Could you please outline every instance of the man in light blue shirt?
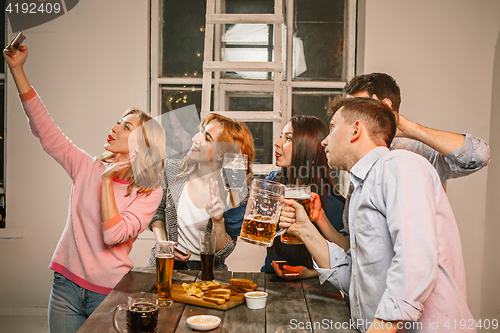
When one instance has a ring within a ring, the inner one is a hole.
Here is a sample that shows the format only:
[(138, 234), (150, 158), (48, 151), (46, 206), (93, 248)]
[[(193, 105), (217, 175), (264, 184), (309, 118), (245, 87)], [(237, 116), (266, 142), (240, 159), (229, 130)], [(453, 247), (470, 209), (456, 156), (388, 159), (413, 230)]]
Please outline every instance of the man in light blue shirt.
[(349, 171), (351, 180), (354, 186), (349, 206), (350, 247), (347, 252), (336, 244), (325, 239), (310, 222), (303, 208), (293, 200), (284, 200), (288, 206), (283, 209), (280, 226), (289, 227), (288, 232), (300, 236), (313, 257), (321, 282), (329, 281), (350, 297), (351, 317), (362, 332), (395, 332), (399, 329), (404, 329), (408, 332), (475, 332), (475, 322), (467, 306), (464, 267), (459, 233), (453, 213), (435, 168), (423, 157), (408, 151), (388, 149), (396, 131), (396, 119), (390, 108), (382, 102), (366, 98), (341, 99), (328, 106), (335, 112), (330, 123), (330, 134), (323, 142), (330, 167)]
[(346, 84), (345, 90), (348, 95), (354, 97), (367, 97), (383, 101), (398, 115), (398, 128), (394, 139), (389, 147), (391, 149), (403, 149), (411, 151), (423, 156), (435, 167), (440, 177), (443, 186), (446, 190), (447, 180), (469, 175), (485, 167), (490, 162), (490, 149), (487, 143), (481, 139), (471, 134), (460, 134), (429, 128), (409, 120), (399, 114), (401, 102), (401, 96), (400, 89), (394, 78), (385, 73), (372, 73), (355, 76)]

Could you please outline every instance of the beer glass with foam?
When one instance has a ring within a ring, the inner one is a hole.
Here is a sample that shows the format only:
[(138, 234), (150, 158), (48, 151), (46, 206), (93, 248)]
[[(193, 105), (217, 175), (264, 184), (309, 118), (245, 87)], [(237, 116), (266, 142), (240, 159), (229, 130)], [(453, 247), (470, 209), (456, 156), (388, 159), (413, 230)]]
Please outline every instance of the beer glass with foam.
[(250, 189), (250, 193), (245, 213), (244, 220), (241, 231), (240, 238), (245, 241), (253, 244), (270, 247), (275, 237), (284, 233), (286, 229), (281, 230), (277, 232), (278, 225), (285, 192), (285, 185), (272, 181), (261, 179), (254, 179)]
[(213, 230), (211, 231), (199, 231), (199, 236), (200, 254), (202, 270), (202, 281), (210, 281), (214, 280), (214, 258), (215, 260), (216, 235)]
[(160, 305), (169, 305), (173, 303), (171, 292), (172, 277), (174, 262), (174, 242), (168, 241), (166, 242), (157, 242), (155, 246), (155, 251), (156, 267), (158, 288), (157, 291), (158, 296)]
[[(310, 216), (310, 209), (311, 191), (310, 186), (306, 185), (286, 185), (285, 194), (285, 199), (293, 199), (299, 203), (303, 206), (308, 216)], [(288, 233), (281, 234), (281, 242), (287, 244), (291, 244), (295, 245), (299, 244), (303, 244), (302, 240), (298, 236), (294, 236)]]
[[(158, 324), (158, 315), (159, 311), (158, 296), (151, 293), (138, 292), (129, 296), (128, 295), (127, 304), (118, 305), (115, 309), (113, 315), (113, 325), (116, 331), (120, 333), (124, 332), (131, 333), (156, 333)], [(118, 322), (117, 315), (120, 310), (126, 310), (127, 331), (120, 330)]]

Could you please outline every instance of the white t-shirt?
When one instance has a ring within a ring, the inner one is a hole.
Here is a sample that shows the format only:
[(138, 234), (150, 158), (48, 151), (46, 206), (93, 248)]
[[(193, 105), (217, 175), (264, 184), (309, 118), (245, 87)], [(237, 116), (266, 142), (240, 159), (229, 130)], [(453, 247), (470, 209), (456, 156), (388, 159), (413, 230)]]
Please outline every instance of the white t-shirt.
[(203, 231), (205, 230), (210, 217), (204, 208), (200, 209), (193, 204), (188, 192), (187, 186), (185, 185), (182, 190), (178, 205), (177, 215), (178, 227), (178, 245), (181, 250), (189, 250), (191, 253), (190, 261), (200, 261), (199, 240), (199, 231)]

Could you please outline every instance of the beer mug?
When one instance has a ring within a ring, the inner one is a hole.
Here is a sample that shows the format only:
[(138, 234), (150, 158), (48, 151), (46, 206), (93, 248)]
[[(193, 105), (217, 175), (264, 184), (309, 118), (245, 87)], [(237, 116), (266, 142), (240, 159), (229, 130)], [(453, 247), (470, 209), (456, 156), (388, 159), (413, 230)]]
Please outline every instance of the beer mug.
[(174, 261), (174, 242), (167, 241), (165, 242), (157, 242), (155, 246), (155, 253), (156, 265), (157, 279), (158, 287), (157, 292), (159, 299), (159, 305), (169, 305), (173, 303), (171, 292), (172, 275), (173, 271)]
[(270, 247), (275, 237), (284, 233), (286, 229), (281, 230), (277, 232), (277, 230), (285, 192), (285, 185), (272, 181), (260, 179), (254, 179), (250, 189), (250, 193), (244, 217), (244, 220), (241, 231), (240, 238), (245, 241), (253, 244)]
[(248, 156), (244, 154), (225, 153), (223, 158), (222, 171), (225, 189), (226, 191), (241, 192), (246, 192), (246, 181), (248, 160)]
[[(115, 309), (113, 315), (113, 325), (116, 331), (120, 333), (142, 333), (146, 332), (151, 333), (156, 333), (158, 325), (158, 314), (159, 310), (158, 305), (158, 295), (150, 293), (139, 292), (128, 296), (127, 304), (118, 305)], [(126, 316), (127, 330), (124, 331), (120, 329), (118, 324), (117, 315), (120, 310), (126, 310), (127, 312)]]
[[(293, 199), (299, 203), (303, 206), (308, 216), (310, 216), (311, 192), (310, 186), (306, 185), (286, 185), (285, 194), (285, 199)], [(285, 244), (291, 244), (295, 245), (300, 244), (304, 244), (300, 237), (292, 235), (288, 233), (281, 234), (281, 242)]]

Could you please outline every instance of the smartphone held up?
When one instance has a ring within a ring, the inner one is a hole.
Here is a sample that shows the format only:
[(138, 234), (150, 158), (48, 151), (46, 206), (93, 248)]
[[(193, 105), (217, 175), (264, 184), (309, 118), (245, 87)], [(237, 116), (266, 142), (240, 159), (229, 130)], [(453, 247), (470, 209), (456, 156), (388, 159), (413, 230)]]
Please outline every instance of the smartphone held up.
[(7, 55), (11, 55), (12, 54), (19, 49), (20, 46), (26, 38), (22, 33), (20, 30), (16, 35), (6, 47), (5, 47), (4, 51)]

